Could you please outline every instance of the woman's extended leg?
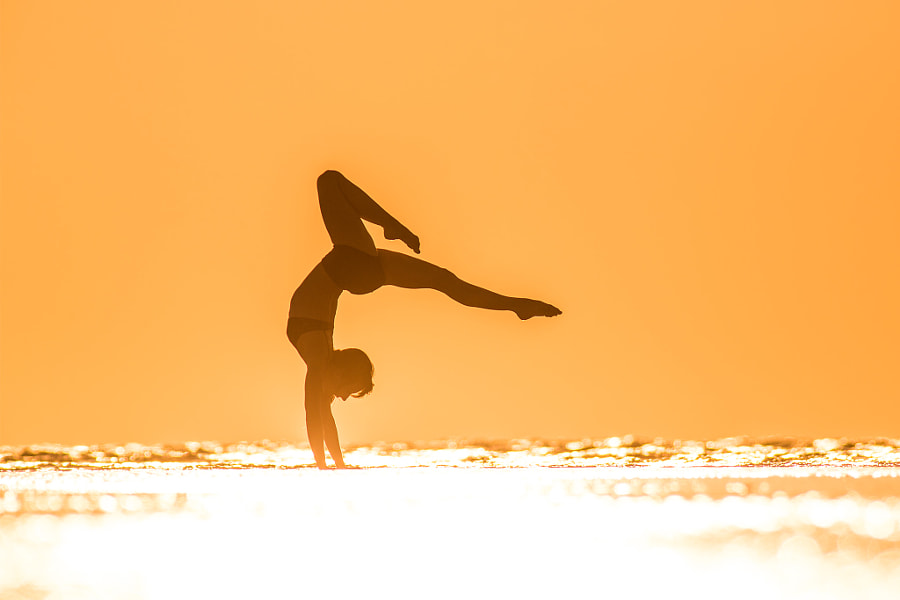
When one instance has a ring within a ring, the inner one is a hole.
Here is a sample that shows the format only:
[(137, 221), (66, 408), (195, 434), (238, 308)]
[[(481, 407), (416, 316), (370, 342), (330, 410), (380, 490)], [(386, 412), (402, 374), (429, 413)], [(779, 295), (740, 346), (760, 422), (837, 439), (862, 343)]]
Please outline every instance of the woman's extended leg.
[(419, 239), (374, 201), (362, 190), (337, 171), (329, 170), (322, 173), (316, 181), (320, 207), (325, 225), (333, 244), (350, 246), (372, 255), (377, 254), (374, 242), (362, 223), (362, 219), (383, 227), (386, 239), (401, 239), (415, 251), (419, 251)]
[(513, 311), (523, 320), (536, 316), (555, 316), (561, 314), (560, 310), (549, 304), (537, 300), (505, 296), (463, 281), (448, 270), (414, 257), (395, 252), (379, 249), (378, 256), (385, 274), (386, 284), (407, 288), (430, 288), (440, 291), (463, 305), (485, 309)]

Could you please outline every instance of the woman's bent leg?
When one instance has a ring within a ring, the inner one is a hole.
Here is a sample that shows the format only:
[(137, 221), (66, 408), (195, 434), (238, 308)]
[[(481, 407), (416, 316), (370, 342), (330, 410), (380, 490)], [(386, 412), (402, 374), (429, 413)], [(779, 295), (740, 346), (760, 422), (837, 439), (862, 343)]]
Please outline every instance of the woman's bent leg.
[(333, 244), (353, 247), (371, 255), (377, 254), (374, 242), (363, 224), (361, 215), (345, 195), (343, 188), (345, 180), (341, 174), (335, 171), (326, 171), (317, 179), (317, 188), (321, 213), (325, 225)]
[(386, 284), (399, 287), (419, 289), (428, 288), (440, 291), (459, 303), (467, 306), (493, 310), (508, 310), (514, 312), (523, 320), (536, 316), (554, 316), (562, 313), (556, 307), (540, 301), (524, 298), (505, 296), (469, 283), (459, 278), (448, 270), (422, 260), (400, 253), (379, 249), (378, 254), (385, 276)]
[(345, 245), (354, 247), (373, 256), (376, 252), (375, 245), (362, 223), (362, 219), (383, 227), (386, 239), (400, 239), (416, 252), (419, 253), (419, 239), (395, 218), (388, 213), (361, 189), (337, 171), (329, 170), (321, 174), (317, 181), (317, 187), (321, 212), (327, 229), (334, 245)]

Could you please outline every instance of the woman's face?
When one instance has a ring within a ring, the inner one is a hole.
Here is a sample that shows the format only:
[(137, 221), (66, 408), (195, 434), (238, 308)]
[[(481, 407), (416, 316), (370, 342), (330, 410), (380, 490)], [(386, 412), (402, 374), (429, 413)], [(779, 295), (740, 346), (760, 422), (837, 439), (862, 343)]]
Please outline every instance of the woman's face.
[(366, 382), (356, 381), (345, 373), (341, 373), (336, 369), (329, 369), (326, 374), (325, 381), (325, 386), (331, 395), (345, 401), (350, 396), (362, 390), (366, 386)]

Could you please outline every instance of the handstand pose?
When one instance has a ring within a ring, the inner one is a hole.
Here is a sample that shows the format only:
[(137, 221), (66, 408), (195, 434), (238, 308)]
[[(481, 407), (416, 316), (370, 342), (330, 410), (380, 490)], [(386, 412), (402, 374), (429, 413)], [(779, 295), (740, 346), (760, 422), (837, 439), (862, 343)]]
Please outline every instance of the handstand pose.
[(383, 227), (385, 239), (402, 241), (416, 253), (420, 253), (418, 237), (383, 209), (363, 191), (337, 171), (328, 170), (318, 177), (317, 184), (319, 202), (324, 222), (334, 247), (307, 276), (292, 296), (286, 335), (308, 366), (305, 384), (305, 405), (308, 439), (318, 467), (326, 469), (325, 445), (338, 468), (345, 468), (331, 405), (335, 398), (359, 397), (372, 391), (373, 365), (364, 352), (354, 348), (339, 350), (333, 349), (333, 330), (338, 298), (344, 290), (354, 294), (367, 294), (384, 285), (412, 288), (432, 288), (467, 306), (514, 312), (523, 320), (536, 316), (555, 316), (562, 313), (555, 306), (536, 300), (504, 296), (465, 282), (449, 271), (422, 260), (400, 253), (376, 248), (362, 221), (362, 219)]

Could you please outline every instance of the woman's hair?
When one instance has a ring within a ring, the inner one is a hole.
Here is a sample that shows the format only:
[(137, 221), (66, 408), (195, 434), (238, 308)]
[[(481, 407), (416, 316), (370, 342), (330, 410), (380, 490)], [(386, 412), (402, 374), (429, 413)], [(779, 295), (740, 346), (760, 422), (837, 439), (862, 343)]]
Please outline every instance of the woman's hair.
[(332, 358), (332, 365), (341, 379), (362, 382), (362, 388), (351, 396), (358, 398), (372, 392), (373, 384), (374, 367), (368, 356), (361, 350), (357, 348), (349, 348), (336, 351)]

